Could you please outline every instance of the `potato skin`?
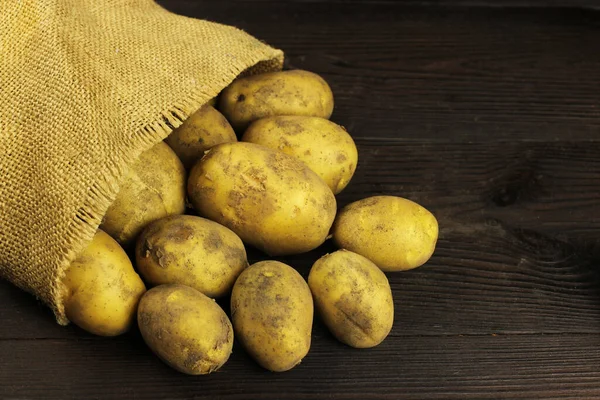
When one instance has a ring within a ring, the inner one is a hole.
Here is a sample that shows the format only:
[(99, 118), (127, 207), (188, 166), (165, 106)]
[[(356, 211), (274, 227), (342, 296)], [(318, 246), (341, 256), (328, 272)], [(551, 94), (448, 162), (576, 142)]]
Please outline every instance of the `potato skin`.
[(136, 314), (136, 309), (140, 298), (146, 290), (144, 283), (134, 269), (127, 255), (117, 242), (104, 232), (99, 229), (90, 244), (84, 249), (65, 271), (63, 282), (65, 290), (63, 300), (67, 317), (71, 321), (83, 329), (94, 334), (104, 336), (114, 336), (122, 334), (129, 329)]
[(217, 145), (192, 169), (188, 182), (188, 196), (194, 207), (201, 215), (226, 226), (240, 236), (242, 240), (272, 255), (297, 254), (314, 249), (325, 241), (336, 213), (336, 203), (334, 195), (324, 182), (302, 162), (289, 155), (255, 144), (239, 142)]
[(126, 247), (133, 243), (136, 237), (147, 224), (153, 221), (169, 215), (183, 214), (185, 210), (185, 188), (186, 176), (185, 169), (175, 153), (164, 142), (160, 142), (148, 150), (142, 153), (121, 183), (119, 192), (115, 200), (107, 211), (100, 227), (122, 245)]
[(203, 156), (205, 151), (218, 144), (229, 142), (236, 142), (237, 138), (235, 132), (226, 119), (222, 114), (210, 105), (205, 105), (193, 114), (187, 119), (164, 140), (178, 156), (187, 170)]
[(248, 265), (245, 248), (240, 238), (233, 232), (220, 224), (200, 217), (188, 215), (176, 215), (155, 221), (148, 225), (139, 237), (136, 246), (136, 267), (146, 282), (152, 285), (175, 283), (183, 284), (192, 287), (211, 298), (221, 297), (229, 293), (237, 277)]
[(333, 253), (328, 254), (316, 261), (311, 269), (308, 279), (308, 283), (314, 298), (316, 308), (331, 332), (339, 341), (356, 348), (366, 348), (373, 347), (381, 343), (387, 336), (392, 328), (394, 317), (394, 307), (390, 285), (384, 273), (373, 263), (361, 255), (345, 250), (339, 250)]
[(275, 149), (298, 158), (325, 181), (335, 195), (340, 193), (350, 181), (355, 171), (358, 160), (358, 154), (356, 146), (351, 137), (344, 128), (326, 119), (318, 117), (296, 116), (274, 116), (260, 119), (252, 123), (244, 133), (242, 141), (254, 143)]
[(306, 355), (310, 348), (314, 307), (310, 289), (300, 274), (288, 265), (275, 261), (263, 261), (252, 265), (241, 274), (234, 286), (231, 298), (231, 310), (232, 320), (236, 335), (249, 353), (262, 367), (275, 372), (287, 371), (297, 365)]
[(438, 224), (436, 218), (426, 209), (414, 202), (400, 197), (388, 196), (374, 196), (351, 203), (341, 210), (332, 228), (333, 239), (339, 247), (361, 254), (372, 261), (384, 271), (399, 271), (412, 269), (422, 265), (430, 258), (434, 251), (438, 236)]
[(173, 368), (181, 372), (192, 375), (208, 374), (220, 368), (228, 359), (232, 351), (233, 341), (233, 329), (228, 317), (216, 302), (194, 289), (184, 285), (174, 284), (158, 286), (148, 291), (140, 301), (138, 311), (138, 325), (145, 342), (156, 355)]
[(222, 93), (219, 100), (219, 109), (224, 114), (236, 131), (241, 132), (252, 122), (263, 117), (279, 115), (303, 115), (327, 118), (331, 116), (334, 104), (332, 91), (327, 83), (318, 75), (311, 72), (300, 70), (290, 70), (254, 75), (237, 79), (228, 86)]

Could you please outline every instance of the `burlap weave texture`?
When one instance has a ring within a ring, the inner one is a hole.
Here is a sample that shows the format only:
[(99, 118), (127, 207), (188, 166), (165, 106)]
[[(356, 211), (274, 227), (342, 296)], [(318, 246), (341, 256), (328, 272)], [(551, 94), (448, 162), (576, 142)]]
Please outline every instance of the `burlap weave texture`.
[(120, 180), (140, 153), (166, 137), (170, 131), (240, 74), (282, 68), (283, 54), (236, 28), (176, 15), (165, 10), (150, 0), (0, 0), (0, 276), (37, 296), (53, 309), (59, 323), (67, 323), (61, 299), (61, 280), (65, 268), (91, 239), (109, 205), (116, 196)]

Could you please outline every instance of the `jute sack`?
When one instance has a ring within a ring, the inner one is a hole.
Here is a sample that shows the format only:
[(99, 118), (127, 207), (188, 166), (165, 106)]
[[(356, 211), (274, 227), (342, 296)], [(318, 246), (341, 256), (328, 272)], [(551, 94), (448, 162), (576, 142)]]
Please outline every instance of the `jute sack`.
[(60, 324), (68, 324), (61, 298), (63, 271), (92, 238), (104, 214), (118, 192), (120, 181), (139, 154), (166, 137), (169, 132), (240, 74), (281, 69), (284, 54), (235, 28), (172, 14), (150, 0), (0, 0), (0, 275), (21, 288), (34, 294), (52, 308)]

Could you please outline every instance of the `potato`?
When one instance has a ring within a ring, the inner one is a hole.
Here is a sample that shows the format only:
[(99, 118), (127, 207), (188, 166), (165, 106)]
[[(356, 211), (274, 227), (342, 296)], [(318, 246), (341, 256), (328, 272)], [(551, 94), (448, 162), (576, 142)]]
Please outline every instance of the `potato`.
[(135, 317), (137, 306), (140, 298), (146, 289), (144, 284), (134, 269), (127, 255), (117, 242), (104, 232), (99, 229), (90, 243), (78, 256), (65, 271), (65, 275), (62, 281), (64, 289), (63, 302), (67, 318), (74, 323), (85, 330), (94, 334), (104, 336), (116, 336), (127, 331)]
[(242, 240), (272, 255), (279, 255), (301, 253), (314, 249), (325, 241), (336, 212), (336, 203), (334, 195), (324, 182), (302, 162), (289, 155), (256, 144), (239, 142), (217, 145), (192, 169), (188, 183), (189, 200), (200, 214), (229, 228), (240, 236)]
[(394, 307), (390, 285), (384, 273), (373, 263), (361, 255), (345, 250), (338, 250), (317, 260), (311, 269), (308, 279), (308, 283), (314, 298), (316, 307), (326, 325), (336, 338), (347, 345), (358, 348), (368, 348), (380, 344), (387, 336), (392, 328), (394, 317)]
[(354, 202), (348, 205), (341, 210), (332, 228), (333, 239), (339, 247), (361, 254), (375, 263), (384, 271), (399, 271), (412, 269), (422, 265), (430, 258), (434, 251), (438, 236), (438, 224), (436, 218), (427, 210), (418, 204), (404, 198), (391, 196), (376, 196)]
[(262, 117), (281, 115), (302, 115), (329, 118), (332, 113), (334, 104), (332, 91), (327, 83), (318, 75), (307, 71), (299, 70), (291, 70), (254, 75), (240, 78), (231, 83), (222, 93), (219, 100), (219, 106), (220, 110), (230, 122), (236, 131), (241, 132), (252, 122)]
[(148, 284), (155, 285), (177, 283), (192, 287), (211, 298), (220, 297), (229, 293), (237, 277), (248, 265), (244, 246), (240, 238), (233, 232), (220, 224), (200, 217), (188, 215), (177, 215), (154, 221), (143, 230), (137, 241), (135, 256), (137, 269)]
[(288, 265), (275, 261), (263, 261), (252, 265), (240, 275), (233, 288), (231, 299), (231, 316), (236, 335), (248, 352), (262, 367), (275, 372), (287, 371), (300, 363), (310, 349), (314, 308), (311, 293), (306, 283), (300, 274)]
[(106, 213), (100, 227), (125, 247), (134, 242), (135, 238), (148, 223), (169, 215), (183, 214), (185, 210), (185, 182), (186, 178), (185, 169), (176, 155), (165, 143), (160, 142), (147, 151), (142, 153), (121, 183), (118, 195)]
[(344, 128), (326, 119), (318, 117), (294, 116), (277, 116), (259, 119), (251, 124), (242, 137), (242, 141), (254, 143), (275, 149), (298, 158), (325, 181), (335, 195), (341, 192), (350, 181), (355, 171), (358, 160), (358, 153), (354, 141)]
[(214, 108), (209, 105), (205, 105), (193, 114), (168, 136), (165, 141), (173, 150), (181, 160), (185, 168), (188, 169), (203, 156), (205, 151), (218, 144), (229, 142), (236, 142), (237, 138), (235, 133), (230, 125), (223, 115)]
[(138, 325), (143, 338), (150, 349), (161, 359), (173, 368), (181, 372), (192, 375), (208, 374), (220, 368), (228, 359), (232, 351), (233, 341), (233, 331), (232, 326), (225, 312), (211, 299), (191, 287), (177, 284), (160, 285), (150, 290), (140, 300), (138, 311)]

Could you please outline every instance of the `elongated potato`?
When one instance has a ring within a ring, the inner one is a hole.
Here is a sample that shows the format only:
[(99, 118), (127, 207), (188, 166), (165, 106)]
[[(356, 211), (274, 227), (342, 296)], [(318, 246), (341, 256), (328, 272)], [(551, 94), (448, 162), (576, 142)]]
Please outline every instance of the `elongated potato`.
[(183, 214), (185, 210), (185, 184), (186, 176), (185, 169), (175, 153), (164, 142), (160, 142), (150, 149), (142, 153), (122, 182), (117, 197), (107, 211), (100, 227), (125, 247), (130, 245), (145, 226), (149, 223), (169, 215)]
[(183, 285), (171, 284), (158, 286), (148, 291), (140, 301), (138, 311), (138, 325), (145, 342), (152, 351), (166, 363), (178, 371), (192, 375), (208, 374), (220, 368), (228, 359), (232, 351), (233, 341), (233, 331), (232, 326), (225, 312), (211, 299), (194, 289)]
[(241, 132), (252, 122), (262, 117), (281, 115), (302, 115), (329, 118), (332, 113), (334, 104), (333, 95), (329, 86), (320, 76), (311, 72), (300, 70), (290, 70), (254, 75), (238, 79), (231, 83), (222, 93), (219, 100), (219, 109), (224, 114), (236, 131)]
[(223, 115), (214, 108), (209, 105), (205, 105), (193, 114), (168, 136), (165, 141), (173, 150), (181, 160), (186, 169), (191, 168), (195, 162), (199, 160), (203, 156), (205, 151), (220, 143), (232, 142), (236, 142), (237, 138), (233, 129)]
[(334, 195), (324, 182), (302, 162), (289, 155), (256, 144), (239, 142), (217, 145), (192, 169), (188, 182), (188, 192), (191, 203), (201, 215), (228, 227), (246, 242), (272, 255), (279, 255), (301, 253), (314, 249), (325, 241), (336, 213), (336, 203)]
[(152, 223), (146, 227), (138, 239), (135, 253), (137, 269), (147, 282), (153, 285), (180, 283), (194, 288), (211, 298), (220, 297), (229, 293), (237, 277), (248, 265), (245, 249), (241, 240), (234, 232), (215, 222), (200, 217), (188, 215), (178, 215), (161, 219)]
[(296, 157), (302, 161), (326, 182), (335, 195), (341, 192), (350, 181), (355, 171), (358, 160), (358, 154), (356, 146), (351, 137), (344, 128), (326, 119), (318, 117), (294, 116), (276, 116), (259, 119), (251, 124), (242, 137), (243, 141), (260, 144)]
[(80, 327), (94, 334), (104, 336), (115, 336), (126, 332), (130, 327), (136, 315), (136, 309), (140, 298), (146, 290), (144, 283), (135, 271), (127, 255), (117, 242), (104, 232), (99, 229), (90, 244), (79, 255), (66, 270), (63, 282), (65, 290), (63, 300), (67, 317), (71, 321)]
[(436, 218), (427, 210), (418, 204), (404, 198), (391, 196), (375, 196), (354, 202), (348, 205), (341, 210), (332, 228), (333, 238), (338, 246), (365, 256), (376, 264), (384, 271), (398, 271), (411, 269), (422, 265), (430, 258), (434, 251), (438, 236), (438, 224)]
[(231, 314), (236, 335), (249, 353), (260, 365), (269, 370), (279, 372), (288, 370), (300, 363), (310, 349), (314, 308), (311, 293), (302, 276), (288, 265), (275, 261), (264, 261), (252, 265), (241, 274), (234, 286), (231, 299)]
[(373, 263), (359, 254), (344, 250), (338, 250), (319, 259), (312, 267), (308, 279), (308, 283), (314, 298), (315, 304), (326, 325), (336, 338), (342, 342), (356, 348), (366, 348), (376, 346), (386, 338), (392, 328), (394, 317), (394, 307), (390, 285), (384, 273)]

